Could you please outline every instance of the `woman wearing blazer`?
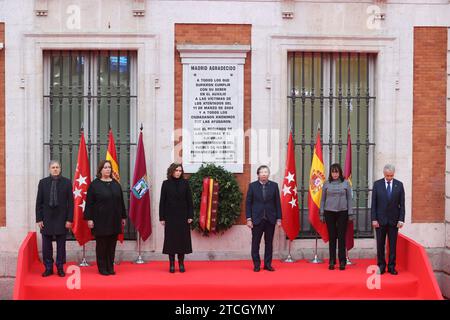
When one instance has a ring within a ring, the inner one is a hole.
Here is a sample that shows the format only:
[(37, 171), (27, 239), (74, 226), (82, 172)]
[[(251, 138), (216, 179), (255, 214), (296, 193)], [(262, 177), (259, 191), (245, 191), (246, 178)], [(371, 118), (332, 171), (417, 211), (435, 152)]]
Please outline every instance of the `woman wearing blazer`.
[(336, 261), (336, 241), (338, 241), (338, 246), (339, 270), (345, 270), (346, 262), (346, 252), (345, 237), (349, 215), (352, 213), (352, 194), (351, 187), (347, 180), (344, 179), (342, 169), (340, 165), (335, 163), (330, 166), (329, 177), (323, 186), (320, 211), (324, 215), (329, 235), (329, 269), (333, 271)]

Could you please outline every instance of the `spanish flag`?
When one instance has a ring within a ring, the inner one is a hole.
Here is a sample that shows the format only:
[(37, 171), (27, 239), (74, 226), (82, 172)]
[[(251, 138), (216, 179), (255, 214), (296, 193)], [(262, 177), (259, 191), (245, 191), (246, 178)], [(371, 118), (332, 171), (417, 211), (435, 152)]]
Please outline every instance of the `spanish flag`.
[(112, 131), (113, 130), (109, 129), (108, 142), (108, 146), (106, 156), (106, 160), (112, 161), (111, 162), (112, 166), (113, 176), (118, 182), (120, 182), (120, 178), (118, 161), (117, 156), (116, 150), (115, 143)]
[(329, 238), (327, 228), (325, 223), (320, 220), (320, 207), (322, 192), (322, 188), (325, 181), (324, 166), (322, 152), (322, 148), (320, 138), (320, 130), (318, 130), (316, 142), (310, 173), (309, 187), (308, 200), (309, 216), (309, 220), (311, 224), (317, 232), (322, 238), (324, 242), (328, 242)]
[[(111, 128), (109, 129), (108, 142), (108, 146), (106, 154), (106, 160), (108, 160), (111, 162), (113, 178), (119, 182), (120, 184), (120, 179), (119, 168), (116, 150), (113, 134)], [(122, 225), (122, 231), (118, 236), (118, 240), (122, 243), (123, 243), (124, 237), (124, 230)]]

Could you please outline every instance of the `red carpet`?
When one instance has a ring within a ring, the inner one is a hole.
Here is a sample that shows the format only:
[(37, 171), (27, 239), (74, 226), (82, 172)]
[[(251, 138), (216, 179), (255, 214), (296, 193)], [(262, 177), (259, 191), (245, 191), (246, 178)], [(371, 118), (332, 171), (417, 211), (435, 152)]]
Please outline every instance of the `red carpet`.
[[(66, 283), (70, 278), (68, 273), (64, 279), (54, 275), (47, 278), (40, 277), (44, 266), (35, 259), (31, 259), (26, 272), (26, 274), (17, 276), (14, 299), (153, 299), (176, 300), (180, 299), (193, 300), (200, 299), (204, 300), (291, 299), (437, 299), (442, 298), (439, 292), (424, 289), (423, 282), (427, 280), (401, 266), (397, 267), (400, 275), (394, 276), (387, 273), (381, 276), (381, 288), (369, 290), (366, 284), (368, 279), (372, 274), (367, 273), (367, 267), (375, 262), (374, 260), (353, 260), (357, 264), (349, 267), (344, 271), (327, 269), (327, 264), (314, 265), (303, 260), (291, 264), (274, 261), (275, 273), (262, 270), (258, 273), (253, 272), (251, 261), (186, 261), (187, 273), (181, 274), (177, 271), (174, 275), (168, 272), (168, 261), (151, 261), (143, 265), (136, 265), (129, 262), (124, 262), (116, 266), (116, 276), (102, 276), (98, 274), (96, 266), (81, 268), (81, 289), (68, 289)], [(33, 246), (32, 236), (29, 240)], [(34, 255), (29, 253), (30, 259)]]

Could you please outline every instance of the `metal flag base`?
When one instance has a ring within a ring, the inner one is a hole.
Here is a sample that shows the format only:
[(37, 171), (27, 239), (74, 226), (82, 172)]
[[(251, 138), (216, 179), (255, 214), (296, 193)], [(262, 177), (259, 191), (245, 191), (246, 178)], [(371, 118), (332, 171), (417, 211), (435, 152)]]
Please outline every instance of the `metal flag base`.
[(352, 262), (349, 258), (350, 257), (347, 257), (346, 262), (347, 265), (354, 265), (356, 264)]
[(79, 265), (81, 267), (86, 267), (90, 266), (86, 259), (84, 257)]
[(319, 259), (316, 253), (314, 257), (314, 258), (308, 261), (311, 263), (318, 264), (323, 263), (323, 259), (322, 261), (320, 258)]
[(133, 262), (136, 264), (144, 264), (145, 262), (142, 257), (141, 255), (138, 255), (137, 259)]
[(322, 261), (319, 257), (318, 259), (317, 251), (318, 245), (318, 239), (317, 234), (316, 232), (315, 241), (315, 254), (313, 259), (308, 261), (311, 263), (318, 264), (323, 263), (323, 259)]
[(346, 265), (355, 265), (355, 263), (354, 263), (349, 259), (348, 250), (346, 250)]
[(139, 232), (137, 233), (138, 251), (138, 256), (136, 260), (133, 262), (136, 264), (144, 264), (145, 262), (142, 257), (141, 254), (141, 240)]
[(292, 258), (291, 253), (291, 245), (292, 241), (290, 239), (289, 241), (289, 248), (288, 255), (286, 259), (282, 260), (282, 262), (291, 263), (295, 262), (296, 261)]
[(283, 260), (283, 262), (290, 263), (296, 262), (295, 261), (289, 253), (287, 257), (287, 258)]
[(85, 245), (83, 245), (83, 255), (81, 263), (78, 265), (81, 267), (86, 267), (90, 266), (86, 259), (86, 254)]

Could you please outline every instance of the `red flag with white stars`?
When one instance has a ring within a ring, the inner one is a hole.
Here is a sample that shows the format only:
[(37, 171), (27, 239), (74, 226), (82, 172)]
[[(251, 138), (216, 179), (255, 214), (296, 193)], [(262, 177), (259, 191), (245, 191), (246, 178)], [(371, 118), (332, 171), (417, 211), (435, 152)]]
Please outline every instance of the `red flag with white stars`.
[(83, 219), (86, 202), (87, 191), (91, 181), (89, 163), (83, 131), (81, 132), (80, 143), (79, 147), (77, 165), (74, 178), (73, 187), (74, 206), (73, 225), (72, 231), (79, 244), (83, 245), (92, 239), (91, 230), (88, 228), (87, 221)]
[(300, 229), (299, 212), (298, 201), (296, 167), (294, 145), (292, 135), (290, 132), (286, 163), (285, 173), (282, 185), (281, 197), (282, 217), (282, 226), (287, 235), (290, 240), (294, 240), (298, 235)]

